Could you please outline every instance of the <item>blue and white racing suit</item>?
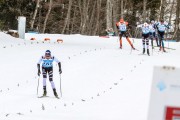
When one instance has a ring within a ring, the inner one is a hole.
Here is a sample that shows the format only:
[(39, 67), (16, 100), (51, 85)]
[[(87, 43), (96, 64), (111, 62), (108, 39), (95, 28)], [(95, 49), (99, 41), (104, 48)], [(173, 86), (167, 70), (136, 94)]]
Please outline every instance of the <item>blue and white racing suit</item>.
[(58, 63), (60, 62), (57, 58), (53, 56), (48, 59), (44, 56), (43, 56), (39, 59), (38, 64), (41, 64), (42, 62), (42, 70), (43, 78), (47, 78), (47, 72), (49, 76), (49, 81), (53, 81), (53, 63), (54, 61)]

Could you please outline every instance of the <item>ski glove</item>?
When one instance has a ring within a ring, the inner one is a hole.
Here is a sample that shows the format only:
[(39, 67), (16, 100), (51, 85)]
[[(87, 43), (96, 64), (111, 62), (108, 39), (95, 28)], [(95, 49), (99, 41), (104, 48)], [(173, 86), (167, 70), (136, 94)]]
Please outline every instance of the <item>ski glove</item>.
[(40, 64), (37, 64), (38, 70), (38, 75), (39, 77), (41, 73), (40, 68)]
[(59, 61), (58, 65), (59, 67), (59, 74), (63, 73), (62, 72), (61, 67), (61, 63)]
[(60, 70), (59, 68), (59, 74), (63, 73), (62, 72), (61, 68)]
[(38, 76), (40, 76), (41, 72), (42, 71), (38, 70)]

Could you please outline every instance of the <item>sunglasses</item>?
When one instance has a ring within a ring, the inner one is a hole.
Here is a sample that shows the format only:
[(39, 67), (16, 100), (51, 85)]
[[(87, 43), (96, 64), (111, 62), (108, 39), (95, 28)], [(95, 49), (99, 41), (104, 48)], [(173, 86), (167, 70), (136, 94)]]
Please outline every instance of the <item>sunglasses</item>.
[(49, 53), (45, 53), (45, 57), (51, 57), (51, 54)]

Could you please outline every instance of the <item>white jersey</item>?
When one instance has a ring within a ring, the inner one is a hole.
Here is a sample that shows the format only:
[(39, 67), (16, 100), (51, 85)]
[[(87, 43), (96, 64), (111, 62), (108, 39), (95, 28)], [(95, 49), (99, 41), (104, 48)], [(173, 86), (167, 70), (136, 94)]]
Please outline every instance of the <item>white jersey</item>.
[(159, 23), (161, 22), (157, 23), (157, 26), (156, 24), (158, 31), (162, 32), (166, 32), (164, 31), (168, 28), (169, 30), (169, 26), (164, 23)]
[(39, 59), (38, 64), (41, 64), (42, 61), (42, 67), (48, 68), (49, 67), (53, 67), (53, 61), (57, 62), (58, 64), (60, 62), (57, 58), (53, 56), (51, 57), (49, 58), (51, 59), (47, 59), (45, 58), (47, 57), (43, 56)]
[(142, 29), (142, 33), (145, 34), (149, 34), (150, 31), (149, 26), (143, 26)]
[(154, 26), (156, 25), (153, 24), (149, 24), (149, 28), (151, 33), (154, 33), (155, 31), (155, 27)]
[(127, 29), (126, 24), (124, 23), (122, 24), (121, 24), (118, 26), (120, 31), (126, 31)]
[(149, 34), (150, 30), (149, 25), (145, 26), (143, 25), (145, 24), (140, 24), (142, 25), (138, 25), (137, 28), (141, 28), (142, 29), (142, 33), (145, 34)]

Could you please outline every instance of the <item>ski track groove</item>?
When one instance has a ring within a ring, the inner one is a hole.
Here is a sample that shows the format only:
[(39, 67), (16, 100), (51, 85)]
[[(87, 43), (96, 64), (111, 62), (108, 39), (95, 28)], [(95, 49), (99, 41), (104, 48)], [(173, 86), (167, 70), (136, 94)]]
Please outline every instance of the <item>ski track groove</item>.
[[(95, 52), (99, 50), (99, 51), (104, 50), (106, 50), (106, 48), (98, 48), (100, 49), (95, 48), (94, 50), (85, 50), (84, 52), (80, 52), (79, 55), (88, 54), (90, 52)], [(144, 60), (142, 59), (139, 64), (136, 64), (128, 71), (132, 72), (139, 66), (137, 65), (141, 65)], [(25, 45), (24, 46), (28, 45), (29, 44), (30, 45), (39, 44), (44, 44), (44, 42), (41, 43), (37, 42), (30, 42), (30, 44), (29, 41), (27, 44), (27, 42), (25, 44), (25, 42), (21, 45)], [(98, 92), (96, 96), (95, 94), (94, 96), (99, 97), (108, 92), (108, 91), (104, 90), (101, 91), (103, 92)], [(88, 100), (82, 98), (80, 101), (83, 103), (87, 102), (91, 100), (93, 100), (96, 98), (92, 96), (88, 98), (92, 98)], [(118, 86), (119, 82), (117, 79), (116, 83), (112, 83), (109, 88), (109, 91), (112, 90), (113, 89), (112, 85), (116, 86)], [(5, 116), (7, 117), (12, 114), (25, 115), (21, 112), (17, 112), (15, 113), (6, 113)], [(69, 103), (71, 103), (71, 105), (69, 105), (65, 102), (63, 103), (64, 105), (64, 107), (70, 106), (74, 106), (74, 104), (77, 104), (73, 101)], [(73, 57), (79, 56), (75, 54), (72, 56), (68, 56), (67, 59), (69, 60), (73, 59)], [(16, 47), (21, 46), (20, 42), (17, 46), (10, 45), (12, 46), (10, 47)], [(42, 110), (45, 110), (45, 105), (42, 104)], [(126, 79), (126, 77), (121, 77), (123, 78), (119, 79), (120, 81)], [(19, 89), (20, 87), (21, 89), (20, 83), (17, 83)], [(133, 54), (133, 50), (131, 50), (130, 54)], [(3, 93), (4, 90), (1, 90), (0, 93)], [(8, 50), (8, 47), (6, 46), (2, 48), (7, 48)], [(49, 99), (49, 95), (48, 98), (41, 98), (44, 99)], [(8, 93), (10, 91), (9, 87), (8, 89)], [(31, 112), (34, 110), (32, 109), (29, 111)], [(45, 44), (49, 44), (51, 43), (47, 43)], [(36, 79), (37, 79), (36, 75), (35, 78)], [(28, 82), (25, 83), (28, 84)], [(55, 41), (54, 43), (56, 44)], [(56, 110), (56, 105), (55, 108)], [(125, 76), (127, 76), (126, 74)], [(56, 99), (55, 97), (54, 99)], [(60, 99), (61, 101), (61, 98)]]
[[(118, 86), (122, 80), (126, 80), (126, 76), (128, 76), (130, 71), (131, 74), (133, 72), (141, 65), (145, 62), (147, 61), (143, 59), (140, 60), (140, 61), (132, 66), (133, 67), (129, 69), (129, 73), (127, 70), (127, 74), (123, 76), (125, 77), (119, 76), (119, 78), (117, 78), (117, 81), (112, 83), (112, 85), (109, 85), (109, 88), (107, 92), (107, 90), (103, 90), (100, 92), (97, 91), (97, 94), (93, 96), (89, 96), (89, 97), (88, 101), (87, 99), (80, 99), (81, 103), (83, 104), (87, 102), (91, 101), (97, 98), (97, 97), (101, 97), (104, 93), (105, 94), (110, 91), (113, 90), (113, 86)], [(76, 54), (75, 54), (72, 56), (67, 56), (66, 59), (70, 61), (72, 59), (75, 57), (80, 56), (86, 54), (88, 54), (90, 52), (94, 52), (106, 50), (106, 48), (93, 48), (95, 49), (91, 50), (80, 51), (78, 55)], [(17, 45), (10, 45), (8, 46), (6, 45), (2, 47), (4, 49), (13, 48), (11, 47), (16, 48), (23, 45), (25, 46), (29, 45), (42, 44), (51, 44), (53, 43), (45, 43), (44, 41), (40, 42), (36, 42), (32, 41), (34, 42), (25, 42), (20, 44), (19, 42)], [(70, 107), (76, 105), (76, 102), (72, 101), (67, 104), (65, 100), (63, 103), (62, 103), (64, 107)], [(19, 111), (15, 113), (5, 113), (4, 115), (5, 117), (9, 117), (11, 114), (15, 114), (20, 116), (22, 115), (26, 115), (22, 113), (24, 112), (19, 112)], [(0, 94), (3, 94), (5, 92), (9, 92), (13, 90), (11, 88), (7, 88), (7, 90), (1, 89), (0, 90)], [(22, 83), (17, 83), (16, 89), (22, 88), (21, 84), (24, 84)], [(46, 110), (44, 109), (46, 108), (44, 104), (38, 105), (41, 107), (42, 105), (42, 109), (42, 110)], [(28, 79), (25, 84), (28, 85), (30, 80), (31, 79)], [(155, 48), (152, 55), (157, 52), (158, 54), (161, 52), (155, 51)], [(52, 106), (55, 110), (59, 108), (56, 106)], [(134, 51), (132, 50), (131, 49), (130, 54), (133, 55)], [(28, 109), (30, 112), (31, 114), (33, 111), (33, 109)], [(53, 42), (55, 43), (54, 44), (61, 44), (59, 43)], [(37, 79), (36, 75), (34, 78)], [(48, 99), (50, 98), (46, 98), (44, 99)], [(61, 100), (61, 99), (62, 98), (58, 99)]]

